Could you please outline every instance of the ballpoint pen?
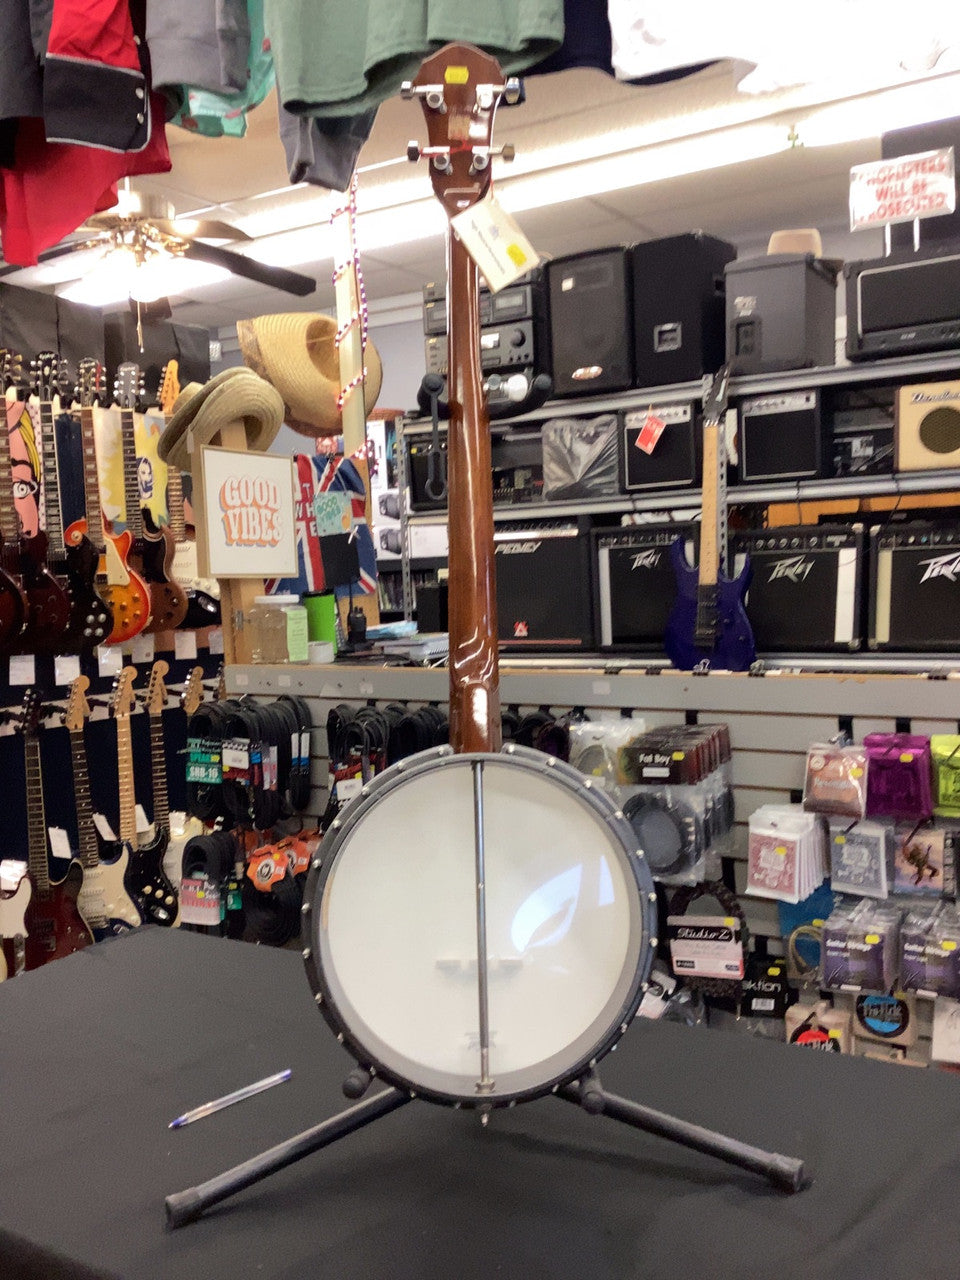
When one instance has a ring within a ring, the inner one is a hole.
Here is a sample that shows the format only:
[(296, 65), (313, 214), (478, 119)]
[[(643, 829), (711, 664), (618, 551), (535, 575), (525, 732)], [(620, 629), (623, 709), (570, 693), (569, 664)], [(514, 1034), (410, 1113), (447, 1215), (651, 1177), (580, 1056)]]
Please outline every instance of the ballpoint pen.
[(168, 1128), (174, 1129), (182, 1127), (290, 1079), (292, 1073), (292, 1069), (286, 1069), (235, 1091), (220, 1098), (208, 1102), (186, 1112), (169, 1123)]

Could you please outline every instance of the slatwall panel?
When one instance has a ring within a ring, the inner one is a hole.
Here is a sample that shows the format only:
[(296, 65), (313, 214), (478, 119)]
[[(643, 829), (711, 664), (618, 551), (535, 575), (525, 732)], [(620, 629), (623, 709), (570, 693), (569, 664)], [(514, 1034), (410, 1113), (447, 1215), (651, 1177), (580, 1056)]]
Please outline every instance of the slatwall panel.
[[(804, 761), (808, 745), (837, 733), (841, 719), (851, 719), (856, 740), (871, 731), (894, 731), (897, 719), (908, 719), (918, 733), (957, 732), (960, 719), (960, 679), (932, 680), (917, 676), (800, 674), (756, 676), (712, 674), (703, 678), (670, 671), (657, 675), (596, 671), (501, 668), (501, 703), (523, 713), (545, 705), (558, 715), (570, 708), (631, 710), (648, 724), (683, 723), (692, 712), (701, 723), (726, 722), (730, 728), (736, 823), (732, 844), (737, 889), (742, 895), (746, 882), (746, 824), (752, 811), (764, 803), (787, 803), (802, 786)], [(272, 696), (286, 691), (308, 698), (314, 717), (311, 815), (318, 816), (325, 808), (328, 764), (325, 726), (328, 711), (337, 704), (405, 702), (412, 707), (425, 703), (446, 704), (449, 686), (446, 669), (353, 667), (337, 665), (323, 668), (255, 666), (226, 668), (227, 693)], [(782, 955), (776, 902), (743, 896), (742, 900), (752, 936), (764, 938), (770, 955)]]

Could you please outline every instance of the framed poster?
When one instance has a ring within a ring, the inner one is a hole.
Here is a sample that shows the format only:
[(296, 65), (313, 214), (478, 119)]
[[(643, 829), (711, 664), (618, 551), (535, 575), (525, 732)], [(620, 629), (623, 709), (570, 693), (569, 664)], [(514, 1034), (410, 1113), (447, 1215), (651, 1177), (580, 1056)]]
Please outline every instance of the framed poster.
[(206, 553), (205, 575), (218, 578), (279, 578), (295, 576), (298, 570), (296, 538), (293, 458), (286, 456), (233, 450), (205, 445), (201, 450), (200, 474), (203, 508), (203, 549)]

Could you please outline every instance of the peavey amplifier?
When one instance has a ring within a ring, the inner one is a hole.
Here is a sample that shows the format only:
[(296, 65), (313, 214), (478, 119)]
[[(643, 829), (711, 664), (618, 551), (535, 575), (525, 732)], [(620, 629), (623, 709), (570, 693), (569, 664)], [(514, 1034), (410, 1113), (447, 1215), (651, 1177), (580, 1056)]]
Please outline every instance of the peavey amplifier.
[(864, 535), (862, 525), (791, 526), (737, 533), (731, 538), (730, 549), (735, 571), (739, 571), (744, 554), (749, 556), (753, 570), (746, 605), (758, 652), (809, 652), (860, 649), (862, 637), (862, 584), (864, 577)]
[(593, 530), (597, 576), (597, 602), (596, 623), (600, 646), (604, 650), (662, 653), (664, 632), (676, 595), (676, 579), (670, 557), (670, 547), (679, 536), (687, 540), (688, 560), (694, 561), (693, 544), (697, 525), (679, 522), (666, 525), (643, 525), (620, 529)]
[(594, 647), (590, 538), (586, 529), (571, 521), (540, 521), (497, 528), (494, 534), (498, 622), (501, 647), (518, 649), (589, 650)]
[(874, 526), (871, 530), (871, 586), (869, 648), (909, 651), (955, 651), (960, 643), (960, 523), (911, 522)]
[(910, 471), (955, 468), (960, 464), (960, 381), (903, 385), (897, 389), (895, 425), (895, 463), (897, 471)]
[(824, 474), (829, 458), (820, 406), (819, 391), (810, 390), (772, 394), (748, 398), (740, 402), (738, 443), (740, 478), (743, 483), (773, 480), (811, 478)]
[(847, 330), (846, 355), (852, 360), (900, 356), (957, 347), (960, 343), (960, 241), (930, 246), (918, 252), (898, 252), (881, 259), (852, 262), (845, 264)]
[(644, 409), (624, 413), (620, 433), (620, 469), (621, 489), (627, 493), (670, 487), (695, 486), (700, 481), (700, 436), (695, 404), (690, 401), (678, 404), (658, 405), (653, 403)]

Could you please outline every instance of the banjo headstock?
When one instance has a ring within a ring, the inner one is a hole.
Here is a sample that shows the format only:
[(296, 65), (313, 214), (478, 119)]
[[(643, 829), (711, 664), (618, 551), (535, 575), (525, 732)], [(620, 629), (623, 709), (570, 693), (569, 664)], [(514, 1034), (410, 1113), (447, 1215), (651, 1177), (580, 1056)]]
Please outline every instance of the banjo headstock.
[(507, 160), (513, 159), (513, 147), (492, 148), (495, 111), (501, 100), (511, 104), (519, 102), (523, 91), (517, 78), (505, 79), (496, 60), (475, 46), (464, 44), (449, 44), (422, 63), (415, 80), (403, 84), (400, 94), (407, 99), (419, 97), (424, 112), (429, 140), (425, 148), (411, 141), (407, 153), (410, 160), (429, 157), (433, 189), (450, 218), (483, 198), (491, 184), (491, 157), (497, 153)]

